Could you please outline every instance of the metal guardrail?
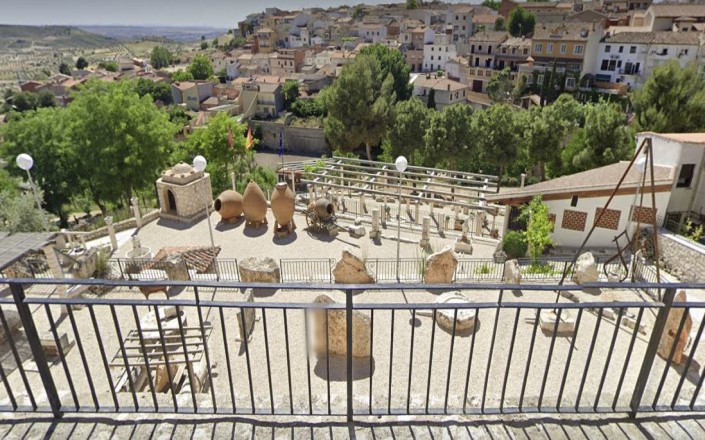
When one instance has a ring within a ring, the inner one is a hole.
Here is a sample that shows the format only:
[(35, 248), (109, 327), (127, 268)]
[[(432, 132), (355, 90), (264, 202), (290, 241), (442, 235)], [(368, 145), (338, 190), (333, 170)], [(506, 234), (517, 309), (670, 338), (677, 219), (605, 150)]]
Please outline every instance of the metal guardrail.
[[(664, 358), (656, 354), (665, 331), (678, 337), (686, 331), (687, 313), (677, 320), (678, 330), (666, 326), (671, 311), (705, 309), (705, 302), (674, 303), (675, 289), (705, 289), (705, 284), (633, 284), (634, 288), (665, 288), (664, 302), (520, 302), (506, 291), (542, 292), (567, 291), (575, 286), (535, 285), (452, 285), (470, 295), (479, 294), (483, 301), (464, 303), (377, 302), (376, 297), (390, 298), (390, 291), (445, 291), (450, 286), (413, 284), (344, 285), (303, 283), (270, 285), (204, 281), (168, 282), (84, 280), (0, 279), (0, 283), (9, 284), (12, 298), (0, 298), (0, 323), (7, 336), (8, 349), (0, 364), (0, 410), (19, 412), (51, 411), (55, 416), (76, 412), (140, 412), (212, 414), (327, 415), (353, 417), (369, 415), (441, 414), (576, 413), (678, 411), (702, 411), (705, 407), (699, 397), (705, 374), (689, 374), (693, 361), (702, 365), (703, 353), (698, 350), (705, 323), (703, 319), (678, 368), (674, 368), (676, 344)], [(178, 299), (89, 298), (25, 297), (25, 284), (142, 288), (164, 284), (190, 293)], [(345, 303), (271, 302), (268, 295), (252, 303), (231, 295), (207, 298), (206, 292), (246, 288), (317, 292), (339, 292)], [(196, 323), (173, 326), (165, 331), (141, 327), (142, 316), (170, 305)], [(187, 355), (193, 343), (183, 336), (194, 331), (202, 348), (205, 376), (199, 381), (192, 364), (173, 371), (168, 364), (175, 354)], [(135, 374), (161, 355), (169, 381), (161, 393), (155, 377)], [(261, 316), (250, 338), (234, 339), (236, 318), (253, 320), (250, 313)], [(61, 348), (64, 333), (76, 343), (70, 351), (59, 350), (51, 364), (45, 351), (47, 340)], [(122, 335), (137, 335), (143, 358), (127, 357)], [(369, 323), (369, 356), (354, 357), (365, 322)], [(16, 310), (24, 330), (24, 339), (10, 331), (6, 314)], [(573, 315), (574, 331), (567, 337), (556, 333), (562, 315)], [(311, 335), (320, 330), (326, 347), (325, 354), (311, 355)], [(476, 316), (473, 330), (460, 330), (457, 318), (471, 310)], [(538, 319), (547, 310), (557, 316), (553, 329), (545, 333)], [(622, 283), (597, 283), (587, 288), (625, 288)], [(190, 378), (177, 392), (174, 375)], [(56, 307), (67, 306), (66, 316), (56, 320)], [(442, 330), (438, 323), (451, 317), (452, 329)], [(37, 374), (27, 374), (27, 360), (35, 363)], [(116, 354), (117, 369), (107, 361), (113, 350)], [(630, 318), (632, 330), (622, 325)], [(648, 321), (646, 332), (637, 331)]]

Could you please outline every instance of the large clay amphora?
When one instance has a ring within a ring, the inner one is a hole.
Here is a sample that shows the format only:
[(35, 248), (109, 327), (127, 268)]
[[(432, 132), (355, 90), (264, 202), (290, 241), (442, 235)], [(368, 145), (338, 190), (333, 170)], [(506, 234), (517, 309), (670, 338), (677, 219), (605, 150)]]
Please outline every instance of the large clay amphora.
[(284, 226), (288, 224), (293, 217), (295, 209), (295, 197), (293, 193), (285, 182), (281, 182), (276, 185), (275, 190), (272, 195), (271, 202), (271, 208), (274, 216), (277, 222), (280, 226)]
[(258, 184), (253, 181), (250, 181), (245, 190), (243, 196), (243, 201), (242, 208), (247, 221), (253, 223), (259, 223), (264, 221), (267, 213), (267, 202), (264, 194)]

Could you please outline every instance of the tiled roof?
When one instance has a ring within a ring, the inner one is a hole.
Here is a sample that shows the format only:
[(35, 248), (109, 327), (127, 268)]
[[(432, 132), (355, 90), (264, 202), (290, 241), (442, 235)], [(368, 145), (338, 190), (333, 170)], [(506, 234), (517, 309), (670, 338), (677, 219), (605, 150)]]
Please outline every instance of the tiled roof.
[(505, 41), (509, 36), (508, 32), (490, 31), (485, 32), (479, 32), (474, 35), (468, 39), (468, 42), (487, 42), (500, 43)]
[(592, 24), (584, 23), (563, 23), (559, 24), (537, 24), (534, 30), (533, 37), (534, 40), (568, 40), (572, 41), (579, 40), (586, 40), (592, 30)]
[(699, 34), (696, 32), (680, 32), (661, 31), (657, 32), (622, 32), (605, 39), (605, 42), (614, 43), (649, 44), (670, 44), (695, 45), (699, 45)]
[(167, 247), (160, 249), (151, 262), (145, 266), (145, 270), (153, 267), (160, 268), (159, 262), (165, 261), (170, 254), (180, 254), (186, 262), (189, 267), (195, 269), (197, 273), (205, 273), (212, 264), (214, 257), (217, 257), (221, 249), (220, 245), (215, 247), (215, 255), (213, 255), (213, 248), (209, 247), (202, 246), (198, 247)]
[(456, 81), (451, 80), (444, 78), (438, 78), (432, 77), (429, 79), (422, 75), (417, 77), (413, 84), (416, 86), (430, 89), (439, 90), (444, 90), (457, 91), (469, 88), (469, 86)]
[[(617, 184), (627, 168), (629, 162), (623, 161), (617, 163), (570, 175), (560, 177), (532, 185), (487, 197), (488, 201), (499, 201), (512, 198), (531, 197), (537, 194), (554, 194), (573, 193), (579, 191), (613, 189)], [(674, 176), (672, 167), (662, 166), (654, 166), (654, 184), (672, 183)], [(622, 184), (622, 188), (633, 188), (639, 186), (642, 180), (642, 173), (633, 165)]]
[(638, 135), (642, 135), (653, 136), (659, 137), (680, 142), (688, 143), (705, 144), (705, 133), (662, 133), (644, 132), (642, 133), (638, 133)]
[(675, 18), (684, 16), (693, 17), (705, 17), (705, 4), (653, 4), (649, 7), (652, 13), (655, 17), (671, 17)]
[(494, 24), (498, 17), (501, 17), (498, 15), (481, 14), (479, 15), (474, 15), (473, 18), (472, 22), (478, 24)]

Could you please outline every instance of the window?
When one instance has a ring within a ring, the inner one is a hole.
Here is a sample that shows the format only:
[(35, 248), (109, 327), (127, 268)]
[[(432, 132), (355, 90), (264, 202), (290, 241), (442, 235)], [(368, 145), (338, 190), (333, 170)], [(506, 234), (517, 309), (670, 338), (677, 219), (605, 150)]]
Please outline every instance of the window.
[(571, 207), (576, 207), (578, 202), (578, 197), (577, 195), (573, 195), (571, 199)]
[[(528, 48), (524, 48), (523, 50), (523, 54), (526, 55), (530, 54), (528, 52)], [(514, 49), (512, 53), (514, 54)]]
[(463, 20), (466, 20), (466, 16), (463, 16)]
[(471, 45), (471, 53), (475, 53), (475, 45)]
[(575, 78), (571, 77), (568, 77), (566, 80), (566, 88), (573, 89), (575, 86)]
[(478, 47), (478, 51), (481, 52), (482, 50), (482, 45), (479, 45)]
[(619, 53), (623, 53), (624, 46), (620, 46), (619, 49), (618, 53), (619, 51)]
[(688, 55), (688, 49), (683, 49), (682, 51), (683, 55)]
[(539, 74), (537, 80), (537, 84), (543, 84), (544, 82), (544, 74)]
[(693, 176), (694, 172), (695, 164), (682, 164), (676, 187), (679, 188), (690, 188), (691, 186)]
[(609, 61), (607, 60), (602, 60), (601, 66), (600, 70), (605, 71), (608, 69), (608, 65)]
[(631, 46), (630, 49), (630, 54), (635, 54), (636, 52), (636, 48), (637, 50), (636, 46)]
[(562, 54), (566, 54), (567, 50), (567, 45), (564, 43), (560, 45), (560, 53)]
[(435, 50), (433, 46), (431, 47), (431, 51), (434, 51)]
[(465, 31), (466, 30), (466, 26), (462, 26), (462, 30)]
[(553, 43), (548, 43), (547, 46), (546, 51), (548, 54), (552, 54), (553, 52)]
[(610, 60), (608, 65), (608, 69), (607, 70), (611, 71), (615, 71), (616, 67), (616, 61), (614, 60)]
[(540, 43), (536, 43), (534, 49), (535, 52), (541, 52), (542, 50), (542, 44)]
[(459, 17), (457, 14), (455, 17), (456, 22), (458, 19), (459, 21)]
[(575, 55), (579, 55), (583, 53), (583, 46), (581, 45), (575, 45), (574, 48), (574, 53)]
[(606, 45), (605, 48), (605, 53), (610, 53), (611, 47), (610, 45)]

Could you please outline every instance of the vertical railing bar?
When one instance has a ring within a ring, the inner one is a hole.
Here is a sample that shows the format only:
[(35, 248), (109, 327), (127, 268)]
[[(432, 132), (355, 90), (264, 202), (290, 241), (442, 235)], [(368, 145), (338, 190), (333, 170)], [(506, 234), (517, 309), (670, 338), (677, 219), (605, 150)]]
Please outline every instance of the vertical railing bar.
[(290, 351), (288, 331), (288, 311), (285, 307), (283, 312), (284, 322), (284, 330), (286, 353), (287, 370), (288, 378), (289, 399), (290, 409), (290, 414), (294, 415), (293, 414), (293, 402), (292, 381), (291, 372), (290, 355)]
[(139, 323), (139, 319), (136, 306), (132, 304), (131, 309), (132, 307), (133, 316), (135, 320), (138, 337), (140, 344), (141, 349), (145, 362), (147, 373), (147, 378), (155, 409), (157, 413), (159, 410), (158, 400), (157, 400), (155, 387), (153, 381), (151, 368), (148, 354), (146, 350), (140, 322)]
[(274, 408), (273, 389), (271, 373), (271, 367), (269, 349), (268, 332), (267, 328), (266, 311), (264, 307), (261, 308), (263, 323), (264, 338), (265, 344), (265, 349), (267, 369), (268, 384), (270, 399), (270, 405), (271, 413), (274, 414)]
[(540, 310), (536, 308), (535, 318), (532, 332), (532, 336), (525, 368), (521, 390), (518, 404), (519, 412), (523, 412), (523, 403), (528, 379), (528, 375), (530, 371), (531, 364), (538, 326), (539, 322), (540, 314)]
[(500, 290), (499, 295), (499, 299), (496, 311), (491, 342), (487, 362), (481, 407), (481, 413), (484, 414), (485, 412), (486, 397), (489, 380), (491, 365), (492, 358), (494, 350), (494, 346), (496, 339), (497, 330), (501, 307), (502, 298), (503, 294), (503, 290)]
[(433, 309), (432, 320), (431, 341), (429, 351), (429, 364), (427, 381), (427, 385), (425, 407), (425, 413), (428, 414), (428, 410), (430, 394), (430, 388), (432, 373), (433, 357), (435, 341), (435, 335), (436, 325), (437, 315), (436, 317), (437, 310)]
[(603, 309), (599, 308), (595, 329), (588, 353), (583, 373), (576, 400), (575, 405), (575, 411), (578, 412), (579, 406), (590, 366), (597, 338), (599, 333), (600, 325), (602, 321)]
[[(193, 367), (190, 362), (189, 355), (185, 340), (185, 336), (183, 327), (183, 323), (180, 317), (181, 312), (179, 306), (175, 306), (177, 316), (177, 320), (181, 342), (182, 347), (184, 354), (184, 360), (186, 364), (186, 368), (189, 375), (189, 386), (191, 393), (192, 402), (193, 406), (193, 412), (198, 414), (198, 405), (196, 399), (196, 391), (194, 381), (195, 377), (193, 371)], [(186, 316), (186, 312), (184, 309), (184, 316)]]
[(629, 364), (631, 360), (631, 356), (639, 330), (641, 322), (643, 316), (644, 308), (639, 308), (639, 310), (637, 318), (636, 323), (626, 355), (623, 368), (620, 377), (617, 388), (616, 387), (615, 395), (612, 406), (612, 410), (615, 411), (618, 401)]
[(228, 377), (228, 382), (230, 391), (233, 413), (234, 415), (237, 411), (237, 408), (235, 396), (234, 387), (232, 376), (232, 371), (229, 346), (225, 322), (224, 312), (222, 307), (218, 307), (219, 312), (221, 329), (226, 360), (226, 366)]
[(630, 402), (630, 417), (635, 418), (638, 412), (657, 352), (667, 319), (673, 303), (676, 291), (672, 288), (667, 288), (664, 293), (663, 300), (664, 307), (659, 308), (657, 316), (653, 326), (652, 333), (643, 360), (642, 364)]
[(696, 349), (698, 347), (703, 331), (705, 327), (705, 319), (702, 319), (695, 339), (692, 343), (691, 350), (687, 360), (682, 374), (677, 387), (674, 393), (673, 398), (671, 404), (671, 409), (673, 409), (678, 399), (681, 390), (691, 365), (691, 363), (695, 355)]
[[(472, 364), (476, 335), (476, 329), (477, 328), (473, 327), (473, 331), (469, 353), (468, 358), (466, 378), (465, 387), (463, 397), (463, 413), (466, 413), (467, 400), (467, 396), (469, 388), (469, 382)], [(475, 321), (479, 323), (479, 308), (475, 308)]]
[(347, 423), (353, 423), (354, 404), (353, 395), (353, 295), (352, 290), (349, 289), (345, 291), (346, 299), (346, 358), (347, 402)]
[[(242, 340), (242, 344), (244, 345), (248, 378), (249, 389), (250, 393), (250, 397), (252, 410), (252, 414), (256, 414), (256, 411), (252, 378), (251, 367), (248, 343), (248, 335), (244, 333)], [(243, 308), (240, 308), (241, 320), (244, 326), (246, 322), (247, 322), (245, 316)]]
[(104, 367), (109, 386), (111, 391), (111, 395), (117, 412), (120, 408), (120, 406), (117, 398), (114, 384), (110, 370), (101, 335), (97, 324), (97, 320), (95, 314), (92, 303), (87, 305), (96, 336), (96, 340)]
[(567, 375), (569, 371), (574, 350), (575, 350), (575, 344), (577, 339), (580, 326), (581, 320), (583, 314), (583, 310), (581, 307), (578, 311), (578, 314), (576, 318), (576, 323), (569, 349), (561, 382), (561, 384), (557, 399), (556, 410), (558, 412), (560, 412), (561, 404), (564, 391), (567, 379)]
[(11, 351), (23, 382), (33, 410), (37, 410), (37, 405), (35, 399), (34, 394), (29, 383), (26, 373), (21, 361), (16, 347), (16, 343), (5, 317), (4, 311), (0, 307), (0, 320), (5, 331), (6, 339), (10, 346)]
[(391, 311), (391, 323), (390, 344), (389, 367), (388, 397), (388, 404), (387, 413), (391, 415), (391, 401), (393, 366), (394, 337), (395, 314), (395, 310), (393, 308)]
[[(171, 369), (171, 364), (166, 346), (166, 342), (164, 338), (164, 332), (162, 326), (159, 310), (158, 306), (154, 306), (155, 321), (157, 325), (159, 339), (166, 368), (167, 377), (169, 381), (169, 389), (171, 393), (174, 406), (174, 412), (178, 412), (179, 409), (176, 397), (176, 393), (174, 379)], [(177, 316), (177, 320), (181, 318)]]
[(17, 410), (18, 406), (13, 393), (11, 387), (9, 383), (4, 369), (0, 362), (0, 379), (2, 380), (12, 406), (15, 411)]
[(121, 329), (118, 322), (117, 317), (115, 310), (115, 307), (112, 303), (109, 307), (111, 312), (111, 316), (112, 316), (120, 349), (125, 367), (130, 390), (133, 398), (133, 402), (135, 406), (135, 411), (139, 412), (139, 405), (138, 400), (136, 396), (136, 391), (134, 383), (132, 376), (132, 368), (129, 363), (123, 341)]
[(560, 322), (561, 316), (563, 309), (556, 309), (556, 318), (553, 329), (551, 341), (547, 357), (546, 365), (543, 377), (541, 384), (541, 389), (538, 402), (537, 408), (540, 413), (541, 411), (542, 403), (549, 372), (558, 331), (558, 327)]
[(454, 311), (452, 331), (451, 338), (451, 342), (449, 352), (449, 358), (447, 374), (446, 386), (444, 404), (444, 414), (447, 414), (447, 409), (451, 376), (451, 369), (453, 361), (454, 346), (455, 338), (457, 323), (457, 318), (458, 310), (457, 307)]
[[(207, 366), (208, 366), (208, 371), (207, 376), (209, 384), (209, 389), (213, 406), (213, 413), (217, 413), (217, 406), (211, 368), (210, 352), (208, 346), (207, 339), (205, 334), (204, 323), (201, 305), (200, 304), (200, 294), (197, 286), (194, 286), (194, 293), (197, 305), (196, 307), (202, 341), (203, 341), (203, 348)], [(211, 331), (212, 333), (212, 326)]]
[(370, 312), (371, 317), (370, 334), (370, 346), (369, 369), (369, 414), (372, 415), (373, 391), (373, 363), (374, 353), (373, 349), (374, 337), (374, 309), (371, 309)]
[(309, 328), (308, 309), (304, 309), (304, 324), (305, 338), (306, 354), (307, 376), (308, 393), (309, 409), (309, 414), (312, 415), (313, 414), (312, 401), (311, 375), (310, 362), (310, 349), (309, 332)]
[(87, 359), (83, 345), (78, 331), (73, 312), (72, 306), (68, 305), (67, 310), (69, 319), (76, 341), (77, 346), (80, 354), (82, 363), (89, 387), (96, 412), (99, 408), (99, 405), (95, 388), (90, 371), (88, 366)]
[(678, 330), (675, 335), (667, 362), (653, 400), (652, 409), (656, 407), (672, 363), (675, 352), (678, 345), (678, 341), (683, 330), (684, 325), (689, 315), (690, 307), (685, 307), (679, 324)]
[(407, 392), (407, 401), (406, 408), (407, 414), (410, 414), (410, 397), (412, 381), (413, 364), (414, 346), (415, 329), (416, 315), (416, 309), (412, 309), (412, 317), (411, 340), (410, 346), (409, 367), (408, 383)]
[(609, 369), (617, 338), (619, 333), (622, 317), (624, 312), (624, 308), (620, 306), (615, 326), (615, 330), (612, 337), (604, 367), (603, 372), (598, 389), (596, 394), (595, 401), (593, 409), (596, 412), (599, 405), (599, 402), (604, 385)]
[(512, 333), (511, 341), (509, 347), (509, 352), (506, 365), (503, 383), (501, 395), (500, 400), (500, 408), (499, 406), (500, 413), (503, 413), (504, 407), (503, 409), (504, 404), (506, 389), (513, 353), (517, 330), (521, 309), (517, 307), (516, 311)]
[(329, 310), (324, 308), (325, 312), (325, 319), (326, 341), (326, 371), (327, 393), (327, 405), (328, 415), (331, 415), (331, 403), (330, 380), (330, 350), (329, 345), (330, 335), (328, 314)]
[(49, 322), (51, 333), (56, 345), (59, 358), (66, 377), (75, 407), (77, 410), (80, 408), (77, 395), (66, 359), (60, 341), (53, 316), (51, 312), (49, 304), (44, 304), (44, 306)]

